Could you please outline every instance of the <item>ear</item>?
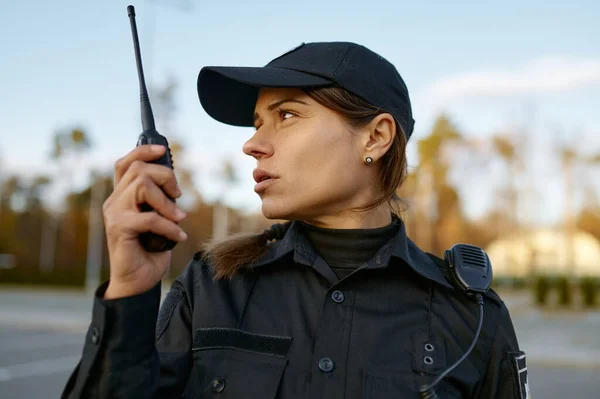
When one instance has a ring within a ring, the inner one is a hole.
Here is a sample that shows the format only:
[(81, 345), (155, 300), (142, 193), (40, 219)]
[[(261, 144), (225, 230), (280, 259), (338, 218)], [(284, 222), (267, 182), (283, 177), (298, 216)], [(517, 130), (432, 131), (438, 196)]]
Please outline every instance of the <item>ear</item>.
[(363, 155), (363, 159), (368, 156), (372, 158), (376, 161), (382, 158), (392, 145), (396, 135), (396, 126), (395, 119), (388, 113), (382, 113), (374, 118), (363, 130), (363, 135), (361, 138), (361, 154)]

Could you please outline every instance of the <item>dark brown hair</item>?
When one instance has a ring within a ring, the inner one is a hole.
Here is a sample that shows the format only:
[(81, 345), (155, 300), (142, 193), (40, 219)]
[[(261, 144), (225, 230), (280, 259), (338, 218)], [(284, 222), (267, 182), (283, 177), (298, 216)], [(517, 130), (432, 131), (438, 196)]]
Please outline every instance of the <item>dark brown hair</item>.
[[(259, 234), (238, 233), (221, 240), (214, 240), (204, 243), (199, 254), (214, 270), (216, 279), (232, 278), (242, 266), (254, 263), (266, 254), (270, 242), (283, 238), (291, 222), (275, 225)], [(386, 202), (395, 213), (400, 214), (394, 205), (400, 201), (395, 192), (403, 182), (406, 177), (407, 164), (406, 159), (406, 139), (398, 122), (396, 120), (396, 134), (393, 144), (381, 160), (382, 163), (378, 188), (381, 193), (375, 200), (352, 210), (358, 212), (369, 211)], [(304, 89), (305, 93), (318, 103), (340, 114), (351, 129), (365, 126), (375, 117), (385, 111), (375, 107), (356, 96), (338, 87)]]

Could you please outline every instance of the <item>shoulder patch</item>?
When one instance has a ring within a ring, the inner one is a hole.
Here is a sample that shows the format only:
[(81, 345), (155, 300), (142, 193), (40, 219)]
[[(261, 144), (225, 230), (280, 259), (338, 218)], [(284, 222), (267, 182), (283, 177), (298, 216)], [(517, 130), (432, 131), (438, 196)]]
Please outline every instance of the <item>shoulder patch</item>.
[(157, 342), (159, 340), (166, 329), (172, 316), (179, 301), (183, 296), (182, 292), (178, 289), (171, 289), (167, 294), (163, 302), (159, 311), (156, 325), (155, 338)]
[(518, 393), (518, 398), (523, 399), (530, 399), (531, 397), (529, 388), (528, 373), (526, 358), (525, 352), (521, 351), (515, 352), (509, 352), (508, 356), (512, 372), (515, 385), (516, 392)]

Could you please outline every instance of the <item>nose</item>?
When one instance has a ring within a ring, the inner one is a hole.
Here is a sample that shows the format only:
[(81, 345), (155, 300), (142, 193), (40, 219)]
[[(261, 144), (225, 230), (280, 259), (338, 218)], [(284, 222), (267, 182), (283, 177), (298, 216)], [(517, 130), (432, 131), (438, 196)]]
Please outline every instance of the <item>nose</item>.
[(243, 152), (247, 155), (251, 156), (257, 159), (265, 157), (269, 157), (273, 155), (273, 145), (263, 138), (259, 137), (258, 138), (256, 133), (254, 136), (244, 143), (243, 148)]

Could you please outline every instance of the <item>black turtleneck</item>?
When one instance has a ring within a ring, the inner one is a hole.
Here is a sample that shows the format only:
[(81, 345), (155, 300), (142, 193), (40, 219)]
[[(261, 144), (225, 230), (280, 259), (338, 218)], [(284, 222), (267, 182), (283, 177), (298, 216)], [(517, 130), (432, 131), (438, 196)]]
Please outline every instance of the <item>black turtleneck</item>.
[(342, 279), (354, 271), (354, 270), (370, 260), (383, 245), (397, 234), (400, 222), (395, 217), (390, 224), (384, 227), (368, 229), (333, 229), (316, 227), (304, 222), (300, 222), (302, 230), (316, 250), (325, 261), (333, 270), (340, 280)]

